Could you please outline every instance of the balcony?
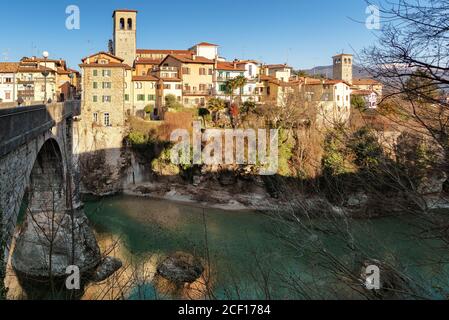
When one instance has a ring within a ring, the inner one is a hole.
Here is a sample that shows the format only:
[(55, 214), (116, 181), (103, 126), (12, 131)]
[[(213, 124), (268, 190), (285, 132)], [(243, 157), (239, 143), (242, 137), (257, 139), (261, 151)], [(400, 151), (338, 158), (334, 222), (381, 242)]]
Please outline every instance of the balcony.
[(183, 95), (201, 96), (208, 96), (212, 94), (212, 89), (202, 90), (196, 90), (188, 89), (184, 89), (183, 91)]
[(159, 67), (159, 71), (177, 72), (178, 72), (178, 68), (177, 67), (161, 66), (163, 67)]

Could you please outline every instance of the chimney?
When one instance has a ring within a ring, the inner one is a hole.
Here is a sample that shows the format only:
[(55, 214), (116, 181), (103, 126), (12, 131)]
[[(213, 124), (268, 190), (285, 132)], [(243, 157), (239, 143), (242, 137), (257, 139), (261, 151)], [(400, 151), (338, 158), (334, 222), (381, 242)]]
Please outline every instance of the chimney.
[(195, 62), (197, 55), (195, 54), (192, 55), (192, 60), (194, 60)]

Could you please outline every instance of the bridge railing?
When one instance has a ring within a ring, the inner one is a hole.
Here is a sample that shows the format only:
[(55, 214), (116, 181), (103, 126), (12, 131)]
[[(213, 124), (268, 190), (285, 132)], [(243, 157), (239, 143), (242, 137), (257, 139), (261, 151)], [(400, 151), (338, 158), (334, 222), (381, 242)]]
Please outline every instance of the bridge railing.
[(77, 100), (63, 102), (46, 105), (39, 105), (23, 107), (18, 107), (6, 109), (0, 109), (0, 157), (5, 155), (39, 135), (49, 130), (62, 120), (80, 115), (81, 102)]

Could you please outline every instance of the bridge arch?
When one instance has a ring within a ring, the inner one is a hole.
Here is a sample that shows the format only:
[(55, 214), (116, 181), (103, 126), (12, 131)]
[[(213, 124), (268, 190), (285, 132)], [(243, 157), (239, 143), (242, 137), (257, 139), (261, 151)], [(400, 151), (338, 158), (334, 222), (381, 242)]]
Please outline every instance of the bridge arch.
[(28, 213), (51, 212), (53, 211), (58, 213), (66, 211), (65, 172), (63, 157), (61, 150), (58, 143), (53, 137), (45, 141), (37, 155), (30, 173), (30, 177), (28, 185), (27, 192), (29, 197), (28, 202)]
[(67, 164), (63, 140), (62, 140), (50, 130), (12, 152), (5, 157), (0, 159), (0, 172), (1, 176), (6, 178), (0, 180), (0, 209), (2, 213), (7, 246), (7, 252), (5, 253), (8, 257), (11, 243), (16, 227), (18, 217), (24, 201), (28, 202), (27, 214), (47, 211), (62, 212), (66, 211), (66, 180)]

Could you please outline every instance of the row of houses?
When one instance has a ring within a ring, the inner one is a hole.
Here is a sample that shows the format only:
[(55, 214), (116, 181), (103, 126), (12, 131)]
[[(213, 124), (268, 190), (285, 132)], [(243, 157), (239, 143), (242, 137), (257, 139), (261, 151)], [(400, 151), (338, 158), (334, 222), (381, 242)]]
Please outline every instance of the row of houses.
[(0, 62), (0, 103), (5, 104), (19, 103), (25, 105), (29, 105), (39, 103), (46, 101), (61, 101), (74, 98), (81, 89), (81, 76), (80, 72), (69, 68), (63, 59), (53, 60), (44, 58), (28, 57), (24, 57), (18, 62)]
[[(109, 52), (95, 53), (83, 59), (81, 65), (84, 109), (95, 124), (102, 126), (122, 126), (128, 115), (144, 116), (150, 110), (153, 118), (162, 118), (168, 96), (187, 108), (205, 107), (210, 98), (220, 98), (229, 102), (238, 95), (240, 102), (252, 101), (257, 104), (278, 105), (285, 103), (287, 96), (294, 94), (299, 95), (306, 101), (315, 102), (320, 110), (329, 117), (343, 121), (349, 119), (351, 108), (351, 95), (362, 95), (368, 108), (375, 108), (382, 91), (382, 84), (370, 79), (353, 79), (352, 74), (353, 60), (351, 55), (343, 54), (333, 57), (334, 71), (334, 79), (319, 79), (295, 76), (291, 67), (286, 64), (267, 65), (257, 61), (236, 59), (228, 61), (219, 55), (219, 46), (208, 42), (201, 42), (187, 49), (137, 49), (137, 10), (116, 10), (113, 14), (114, 33)], [(238, 77), (245, 77), (245, 84), (230, 94), (227, 82)]]

